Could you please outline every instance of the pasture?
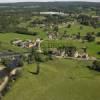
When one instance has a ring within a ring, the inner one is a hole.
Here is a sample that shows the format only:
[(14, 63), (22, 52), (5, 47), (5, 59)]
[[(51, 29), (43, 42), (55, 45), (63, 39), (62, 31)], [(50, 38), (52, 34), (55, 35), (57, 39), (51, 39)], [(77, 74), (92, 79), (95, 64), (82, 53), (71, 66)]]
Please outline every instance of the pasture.
[[(68, 31), (66, 32), (70, 35), (71, 34), (77, 34), (79, 31), (81, 35), (84, 35), (88, 32), (94, 32), (95, 33), (100, 32), (100, 28), (96, 28), (96, 29), (90, 26), (88, 26), (82, 25), (76, 22), (75, 23), (71, 25), (71, 28), (67, 28), (67, 27), (66, 23), (65, 25), (60, 25), (61, 28), (60, 28), (59, 32), (63, 33), (61, 32), (66, 31)], [(82, 29), (79, 28), (82, 27)]]
[(14, 84), (11, 89), (5, 96), (3, 100), (99, 100), (100, 97), (99, 92), (100, 86), (100, 82), (99, 77), (100, 79), (100, 73), (88, 69), (87, 66), (91, 64), (91, 62), (78, 61), (72, 60), (60, 59), (56, 59), (45, 63), (41, 63), (40, 66), (40, 73), (39, 75), (35, 75), (30, 72), (35, 72), (36, 68), (36, 66), (35, 64), (25, 65), (23, 69), (22, 70), (22, 75)]

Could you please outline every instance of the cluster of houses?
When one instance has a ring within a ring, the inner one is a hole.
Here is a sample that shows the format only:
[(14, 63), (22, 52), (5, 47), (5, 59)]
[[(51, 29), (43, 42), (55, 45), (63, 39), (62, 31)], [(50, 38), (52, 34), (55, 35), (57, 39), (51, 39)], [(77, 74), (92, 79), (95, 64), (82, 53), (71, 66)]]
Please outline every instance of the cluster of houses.
[[(88, 59), (89, 57), (86, 51), (86, 48), (82, 48), (78, 50), (75, 49), (77, 48), (66, 47), (68, 48), (59, 48), (61, 49), (57, 48), (52, 48), (51, 50), (53, 55), (57, 56), (68, 57), (83, 58), (84, 58)], [(41, 42), (44, 41), (39, 38), (37, 38), (34, 43), (32, 40), (28, 40), (24, 41), (17, 39), (12, 41), (12, 44), (23, 48), (28, 48), (37, 47), (40, 52), (42, 52), (41, 47)], [(51, 40), (54, 38), (54, 34), (52, 33), (51, 34), (50, 32), (49, 37)]]
[(31, 40), (26, 40), (24, 41), (19, 39), (15, 39), (11, 41), (11, 44), (17, 46), (21, 47), (22, 48), (31, 48), (33, 45), (33, 41)]
[(95, 37), (95, 33), (94, 35), (93, 32), (85, 34), (86, 35), (81, 35), (79, 31), (77, 34), (74, 34), (70, 35), (66, 32), (62, 34), (61, 34), (57, 32), (49, 32), (47, 35), (48, 39), (51, 40), (59, 40), (57, 39), (64, 40), (77, 40), (81, 42), (83, 42), (94, 41), (96, 36)]
[(51, 32), (47, 34), (48, 36), (49, 41), (50, 40), (57, 39), (57, 37), (59, 34), (60, 33), (55, 33)]
[(77, 35), (73, 35), (75, 34), (71, 35), (66, 34), (60, 35), (58, 34), (60, 33), (56, 33), (50, 32), (52, 33), (48, 33), (47, 36), (49, 40), (62, 39), (77, 39)]
[(15, 39), (11, 41), (11, 44), (22, 48), (30, 48), (35, 47), (40, 48), (41, 39), (39, 38), (38, 37), (35, 41), (29, 40), (24, 40), (24, 41), (19, 39)]
[(59, 57), (59, 56), (62, 57), (66, 57), (64, 58), (68, 57), (81, 58), (89, 59), (89, 56), (87, 52), (86, 53), (86, 49), (82, 48), (81, 47), (78, 51), (76, 48), (70, 47), (69, 47), (62, 49), (63, 48), (59, 49), (55, 48), (51, 49), (50, 50), (54, 56)]

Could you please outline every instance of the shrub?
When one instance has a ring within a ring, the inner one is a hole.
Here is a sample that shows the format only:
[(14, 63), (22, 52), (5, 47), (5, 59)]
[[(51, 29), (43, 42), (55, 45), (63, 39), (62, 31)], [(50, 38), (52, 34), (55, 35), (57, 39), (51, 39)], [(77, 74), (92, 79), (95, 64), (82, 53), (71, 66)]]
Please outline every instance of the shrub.
[(98, 54), (99, 55), (100, 55), (100, 51), (96, 53)]
[(67, 28), (71, 28), (71, 24), (68, 24)]
[(99, 37), (100, 37), (100, 32), (97, 32), (96, 36)]
[(87, 33), (84, 37), (84, 40), (88, 40), (86, 41), (91, 42), (95, 40), (95, 38), (91, 33)]
[(96, 44), (99, 45), (100, 45), (100, 41), (97, 41)]
[(97, 71), (100, 71), (100, 61), (93, 61), (92, 66), (88, 67), (90, 68)]

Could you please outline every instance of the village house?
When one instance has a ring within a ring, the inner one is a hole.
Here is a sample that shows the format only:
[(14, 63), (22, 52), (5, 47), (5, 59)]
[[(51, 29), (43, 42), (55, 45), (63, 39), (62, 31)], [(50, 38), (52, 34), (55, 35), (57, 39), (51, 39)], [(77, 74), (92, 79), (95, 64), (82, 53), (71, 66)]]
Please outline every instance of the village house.
[(29, 48), (33, 47), (34, 42), (33, 44), (32, 40), (26, 40), (22, 41), (24, 40), (14, 39), (16, 40), (11, 41), (12, 44), (16, 46), (18, 46), (22, 48)]
[(22, 42), (22, 40), (16, 39), (10, 42), (14, 45), (17, 45)]
[(53, 33), (48, 33), (48, 39), (51, 40), (53, 39)]
[(68, 57), (82, 58), (89, 59), (88, 53), (86, 52), (85, 48), (78, 49), (78, 50), (73, 47), (69, 47), (65, 48), (57, 48), (59, 49), (55, 48), (49, 50), (53, 52), (51, 53), (55, 56)]
[(100, 16), (92, 16), (92, 18), (97, 19), (95, 20), (100, 21)]
[(84, 58), (88, 59), (89, 57), (87, 53), (80, 51), (76, 51), (74, 57), (77, 58)]

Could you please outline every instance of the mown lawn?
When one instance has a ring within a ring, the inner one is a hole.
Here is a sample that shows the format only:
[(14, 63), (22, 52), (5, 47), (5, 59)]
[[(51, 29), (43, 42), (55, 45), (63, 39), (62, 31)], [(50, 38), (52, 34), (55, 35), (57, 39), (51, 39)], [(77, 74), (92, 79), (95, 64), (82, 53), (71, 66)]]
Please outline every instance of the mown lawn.
[(70, 60), (62, 59), (55, 59), (55, 60), (44, 63), (42, 63), (40, 67), (41, 67), (40, 74), (38, 75), (34, 75), (29, 72), (34, 72), (36, 68), (35, 64), (29, 65), (25, 65), (25, 66), (22, 71), (22, 77), (19, 78), (15, 83), (11, 89), (5, 96), (3, 100), (99, 100), (100, 98), (100, 92), (99, 94), (100, 88), (100, 73), (88, 69), (86, 66), (91, 64), (91, 62), (86, 62)]
[(31, 35), (26, 35), (15, 33), (1, 33), (0, 36), (0, 41), (5, 42), (9, 42), (14, 39), (18, 38), (19, 39), (25, 40), (26, 39), (33, 39), (35, 38)]

